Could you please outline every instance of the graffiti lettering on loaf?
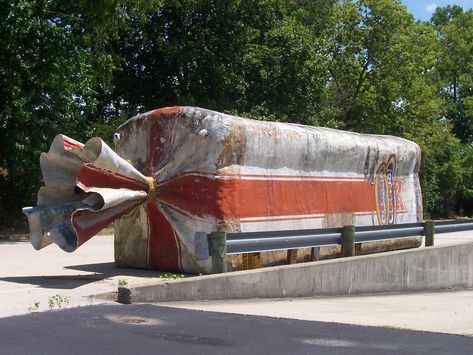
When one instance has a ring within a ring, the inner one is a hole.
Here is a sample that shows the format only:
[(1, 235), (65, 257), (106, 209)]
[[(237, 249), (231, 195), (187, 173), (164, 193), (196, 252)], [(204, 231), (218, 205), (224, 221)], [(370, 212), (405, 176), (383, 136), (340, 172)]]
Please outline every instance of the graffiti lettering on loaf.
[(115, 219), (115, 257), (118, 265), (187, 272), (211, 272), (211, 264), (206, 234), (216, 230), (235, 231), (254, 231), (334, 227), (348, 223), (367, 225), (416, 222), (422, 218), (421, 194), (418, 176), (421, 149), (414, 143), (397, 137), (359, 134), (331, 129), (283, 123), (256, 121), (193, 107), (171, 107), (152, 111), (132, 118), (116, 130), (114, 151), (98, 138), (91, 139), (84, 145), (62, 135), (56, 137), (48, 153), (41, 156), (41, 164), (45, 185), (39, 190), (37, 207), (24, 209), (29, 219), (32, 244), (39, 249), (53, 242), (68, 252), (74, 250)]

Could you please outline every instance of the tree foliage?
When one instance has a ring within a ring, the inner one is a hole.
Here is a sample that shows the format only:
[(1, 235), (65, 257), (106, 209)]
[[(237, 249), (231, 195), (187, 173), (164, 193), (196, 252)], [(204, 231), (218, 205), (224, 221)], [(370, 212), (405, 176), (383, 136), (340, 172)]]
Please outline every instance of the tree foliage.
[(450, 7), (444, 9), (440, 8), (433, 15), (432, 22), (438, 35), (438, 62), (437, 66), (438, 72), (438, 83), (439, 95), (444, 101), (446, 109), (446, 118), (453, 123), (453, 131), (458, 138), (463, 142), (469, 144), (473, 144), (473, 11), (464, 12), (458, 6)]
[(89, 54), (76, 46), (70, 29), (60, 29), (42, 16), (49, 11), (49, 4), (45, 2), (21, 1), (1, 1), (0, 16), (0, 161), (8, 170), (8, 178), (0, 178), (0, 208), (17, 207), (26, 202), (30, 202), (40, 182), (40, 175), (37, 163), (40, 152), (47, 150), (49, 141), (59, 132), (77, 134), (86, 131), (86, 125), (82, 117), (82, 111), (93, 106), (92, 78), (88, 60)]
[(136, 113), (166, 105), (195, 105), (250, 117), (321, 125), (364, 132), (396, 135), (416, 141), (422, 148), (423, 158), (421, 173), (425, 212), (432, 216), (446, 216), (457, 213), (473, 213), (473, 13), (456, 6), (438, 7), (430, 22), (416, 22), (399, 0), (152, 0), (80, 0), (76, 1), (54, 0), (0, 0), (0, 164), (8, 169), (8, 176), (0, 178), (0, 215), (34, 201), (34, 192), (40, 183), (38, 156), (48, 145), (55, 134), (64, 133), (83, 140), (97, 134), (109, 141), (116, 125)]

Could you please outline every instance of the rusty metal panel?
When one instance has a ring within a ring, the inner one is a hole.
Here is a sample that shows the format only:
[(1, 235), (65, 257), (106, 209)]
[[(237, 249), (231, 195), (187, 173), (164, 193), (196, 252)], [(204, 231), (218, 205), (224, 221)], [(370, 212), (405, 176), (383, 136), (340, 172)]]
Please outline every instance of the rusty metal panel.
[[(116, 222), (115, 253), (117, 264), (173, 271), (210, 272), (212, 264), (204, 234), (219, 230), (232, 231), (256, 231), (339, 227), (347, 224), (366, 225), (419, 222), (422, 218), (422, 205), (418, 174), (421, 156), (419, 147), (415, 143), (393, 136), (365, 135), (331, 129), (293, 124), (251, 120), (194, 107), (173, 107), (156, 110), (134, 117), (118, 128), (115, 136), (116, 154), (97, 139), (83, 147), (75, 146), (67, 151), (64, 142), (55, 140), (51, 149), (60, 153), (61, 160), (54, 156), (42, 158), (42, 168), (47, 186), (38, 208), (55, 208), (52, 201), (55, 185), (65, 189), (63, 202), (67, 202), (75, 187), (80, 187), (79, 208), (72, 213), (70, 225), (77, 235), (76, 225), (82, 228), (88, 223), (88, 231), (94, 231), (106, 221), (120, 217)], [(32, 209), (29, 223), (42, 235), (40, 243), (57, 242), (58, 233), (47, 234), (41, 218), (33, 217), (39, 210)], [(87, 238), (78, 236), (75, 248)], [(63, 171), (59, 177), (54, 171), (58, 166)], [(80, 217), (85, 208), (88, 218)], [(48, 227), (57, 225), (55, 219)], [(107, 152), (97, 156), (98, 151)]]

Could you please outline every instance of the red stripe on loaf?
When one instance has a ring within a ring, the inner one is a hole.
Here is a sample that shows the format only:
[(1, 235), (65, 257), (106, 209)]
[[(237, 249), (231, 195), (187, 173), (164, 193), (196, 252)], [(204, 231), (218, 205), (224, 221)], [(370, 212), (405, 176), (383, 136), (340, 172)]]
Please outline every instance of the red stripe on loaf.
[(312, 181), (308, 180), (290, 181), (265, 179), (267, 180), (235, 179), (218, 179), (212, 176), (192, 175), (187, 175), (175, 178), (158, 187), (157, 194), (158, 199), (194, 215), (201, 217), (210, 216), (221, 219), (274, 216), (321, 214), (343, 212), (357, 212), (376, 211), (376, 205), (374, 185), (364, 181)]

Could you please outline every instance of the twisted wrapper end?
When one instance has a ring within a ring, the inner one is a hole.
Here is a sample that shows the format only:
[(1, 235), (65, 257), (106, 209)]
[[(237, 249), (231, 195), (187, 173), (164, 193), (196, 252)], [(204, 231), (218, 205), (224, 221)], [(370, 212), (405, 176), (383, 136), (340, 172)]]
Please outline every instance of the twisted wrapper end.
[(42, 155), (40, 160), (45, 186), (41, 187), (38, 193), (37, 206), (24, 208), (23, 212), (27, 215), (30, 229), (30, 241), (36, 249), (40, 249), (52, 243), (56, 244), (65, 251), (72, 252), (115, 220), (125, 215), (144, 202), (149, 203), (155, 199), (156, 191), (154, 178), (143, 175), (129, 162), (118, 155), (99, 138), (94, 138), (83, 144), (63, 135), (58, 135), (54, 140), (48, 153)]
[(154, 177), (150, 176), (146, 176), (147, 182), (148, 180), (149, 188), (147, 198), (145, 199), (144, 204), (146, 204), (150, 203), (154, 201), (156, 196), (156, 185)]

